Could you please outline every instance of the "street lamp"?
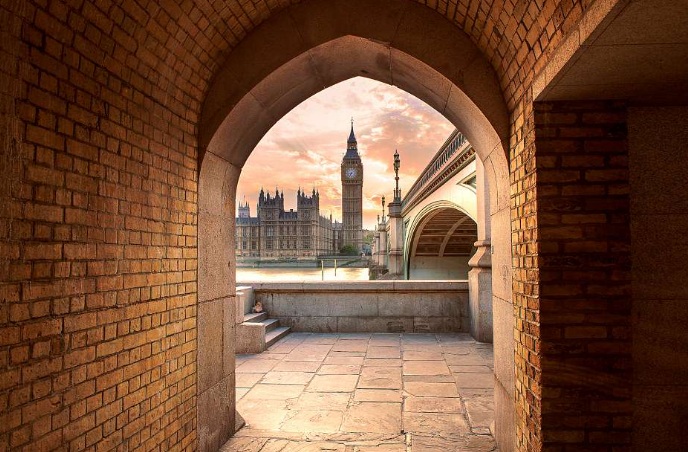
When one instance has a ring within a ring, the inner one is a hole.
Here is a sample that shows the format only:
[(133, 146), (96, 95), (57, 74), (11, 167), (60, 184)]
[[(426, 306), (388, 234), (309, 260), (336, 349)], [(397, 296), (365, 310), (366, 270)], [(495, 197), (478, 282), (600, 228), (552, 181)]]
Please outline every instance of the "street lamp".
[(394, 163), (395, 177), (396, 187), (394, 193), (394, 202), (401, 202), (401, 193), (399, 187), (399, 178), (398, 174), (400, 166), (400, 159), (399, 154), (397, 150), (395, 150), (394, 159)]
[(382, 218), (383, 224), (385, 221), (385, 197), (383, 194), (382, 199)]

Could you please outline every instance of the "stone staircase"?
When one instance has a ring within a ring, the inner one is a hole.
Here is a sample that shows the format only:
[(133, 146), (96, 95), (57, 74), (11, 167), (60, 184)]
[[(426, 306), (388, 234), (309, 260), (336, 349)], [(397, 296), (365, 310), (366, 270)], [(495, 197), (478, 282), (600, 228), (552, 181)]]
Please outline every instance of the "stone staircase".
[(280, 326), (279, 319), (270, 319), (264, 311), (263, 313), (257, 313), (245, 314), (242, 325), (253, 324), (260, 325), (264, 332), (265, 348), (266, 349), (288, 334), (290, 331), (290, 327), (286, 327)]
[(269, 347), (285, 336), (290, 333), (290, 328), (280, 326), (279, 319), (270, 319), (267, 313), (246, 313), (245, 311), (251, 306), (253, 306), (253, 296), (252, 289), (245, 287), (237, 288), (237, 320), (242, 320), (236, 324), (236, 354), (259, 353), (264, 351)]

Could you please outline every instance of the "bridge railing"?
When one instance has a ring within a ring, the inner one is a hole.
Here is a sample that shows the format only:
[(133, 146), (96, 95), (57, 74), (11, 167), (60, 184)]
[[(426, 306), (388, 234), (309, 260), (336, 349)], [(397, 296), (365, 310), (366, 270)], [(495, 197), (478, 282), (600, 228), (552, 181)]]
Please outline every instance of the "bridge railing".
[(412, 207), (430, 194), (441, 185), (447, 178), (451, 177), (466, 166), (470, 162), (476, 153), (473, 148), (463, 135), (456, 129), (447, 139), (436, 154), (429, 163), (407, 193), (402, 202), (402, 211)]

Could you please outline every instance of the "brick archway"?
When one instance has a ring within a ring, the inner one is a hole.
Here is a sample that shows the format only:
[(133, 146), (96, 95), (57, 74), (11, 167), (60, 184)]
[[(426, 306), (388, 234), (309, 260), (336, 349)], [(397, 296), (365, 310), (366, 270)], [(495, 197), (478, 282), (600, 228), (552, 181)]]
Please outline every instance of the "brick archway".
[[(318, 91), (346, 79), (361, 75), (394, 85), (420, 98), (444, 115), (469, 139), (485, 166), (489, 186), (492, 234), (504, 236), (492, 259), (503, 273), (494, 283), (499, 286), (493, 293), (507, 306), (511, 298), (511, 261), (506, 146), (509, 128), (506, 104), (492, 67), (468, 36), (436, 13), (413, 2), (386, 2), (382, 5), (362, 3), (348, 15), (346, 23), (337, 22), (341, 16), (322, 13), (326, 2), (315, 1), (282, 11), (265, 22), (234, 49), (214, 80), (206, 97), (199, 126), (200, 153), (198, 239), (199, 270), (198, 351), (198, 426), (200, 447), (213, 447), (232, 433), (234, 398), (219, 399), (213, 395), (225, 390), (233, 378), (231, 365), (222, 369), (214, 364), (220, 360), (232, 363), (233, 322), (223, 322), (221, 312), (231, 312), (230, 302), (233, 295), (233, 223), (235, 191), (241, 167), (261, 137), (289, 110)], [(498, 408), (508, 413), (498, 428), (499, 436), (513, 441), (513, 392), (510, 375), (498, 376)], [(509, 341), (498, 349), (505, 352), (497, 358), (513, 364), (513, 337), (496, 335), (496, 340)], [(503, 332), (513, 327), (513, 313), (494, 318)], [(222, 349), (204, 350), (204, 345), (224, 339)], [(225, 424), (208, 413), (222, 412), (228, 419)], [(380, 17), (377, 21), (362, 20), (372, 16)], [(266, 56), (258, 62), (254, 61), (257, 54)], [(390, 15), (379, 15), (387, 7)]]
[[(0, 0), (0, 80), (0, 259), (0, 444), (26, 450), (54, 447), (159, 450), (211, 448), (231, 431), (231, 324), (231, 222), (235, 180), (256, 136), (296, 99), (360, 72), (399, 86), (428, 101), (463, 130), (482, 155), (488, 180), (507, 181), (491, 193), (492, 240), (481, 248), (492, 259), (495, 324), (497, 435), (501, 450), (657, 448), (674, 451), (687, 441), (680, 421), (686, 412), (686, 347), (685, 222), (684, 186), (688, 97), (684, 0), (502, 0), (429, 2), (422, 0), (278, 0), (72, 1)], [(297, 84), (277, 84), (306, 55)], [(365, 44), (347, 54), (349, 38)]]

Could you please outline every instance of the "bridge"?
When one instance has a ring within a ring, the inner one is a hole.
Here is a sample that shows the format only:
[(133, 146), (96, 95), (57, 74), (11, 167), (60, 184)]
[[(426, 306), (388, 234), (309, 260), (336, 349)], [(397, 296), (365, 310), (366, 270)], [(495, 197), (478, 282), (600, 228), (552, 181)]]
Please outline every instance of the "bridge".
[[(468, 280), (472, 322), (471, 333), (482, 340), (490, 341), (492, 328), (491, 299), (491, 269), (489, 227), (489, 202), (483, 164), (476, 157), (475, 150), (462, 133), (456, 129), (442, 145), (403, 198), (397, 184), (393, 201), (389, 205), (389, 215), (383, 215), (376, 229), (373, 247), (373, 274), (383, 279), (426, 280)], [(398, 173), (398, 159), (394, 166)]]

